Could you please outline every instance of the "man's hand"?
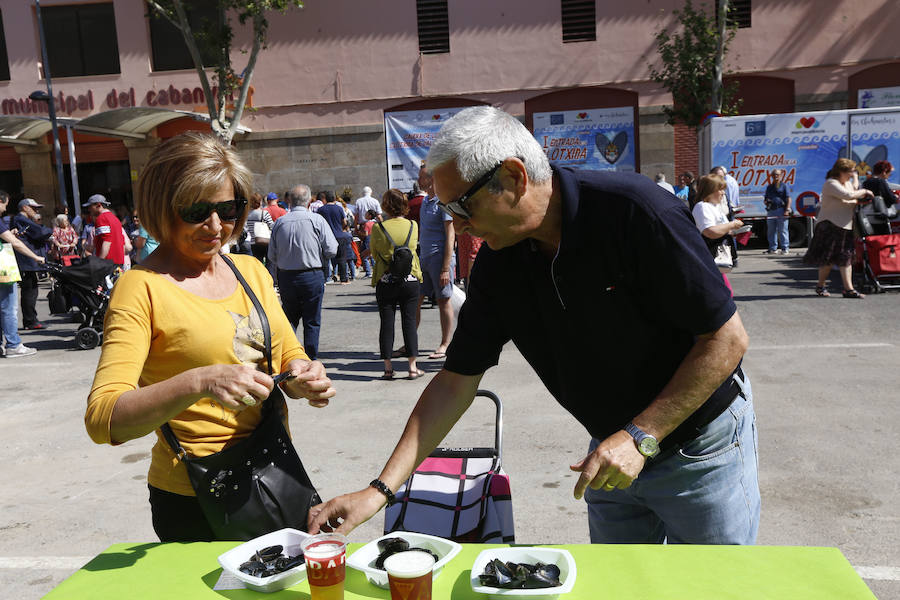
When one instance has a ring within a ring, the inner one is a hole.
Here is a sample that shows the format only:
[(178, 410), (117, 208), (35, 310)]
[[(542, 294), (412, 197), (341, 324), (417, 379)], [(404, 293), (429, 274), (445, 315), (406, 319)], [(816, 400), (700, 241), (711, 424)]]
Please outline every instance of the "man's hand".
[(628, 488), (639, 475), (645, 464), (646, 458), (638, 451), (633, 439), (626, 431), (620, 430), (601, 442), (597, 448), (580, 462), (570, 466), (571, 470), (581, 472), (574, 490), (574, 496), (577, 500), (582, 498), (587, 485), (594, 489), (602, 489), (609, 491)]
[(449, 268), (445, 270), (442, 270), (439, 276), (439, 284), (441, 288), (445, 287), (450, 284), (451, 281)]
[(374, 488), (368, 487), (359, 491), (334, 498), (325, 503), (312, 507), (308, 515), (308, 533), (314, 534), (333, 531), (346, 535), (358, 526), (371, 518), (386, 504), (386, 497)]
[(311, 406), (319, 408), (327, 406), (330, 398), (336, 394), (331, 381), (327, 376), (324, 365), (318, 361), (292, 360), (289, 365), (294, 378), (283, 384), (283, 388), (289, 397), (296, 398), (307, 398)]

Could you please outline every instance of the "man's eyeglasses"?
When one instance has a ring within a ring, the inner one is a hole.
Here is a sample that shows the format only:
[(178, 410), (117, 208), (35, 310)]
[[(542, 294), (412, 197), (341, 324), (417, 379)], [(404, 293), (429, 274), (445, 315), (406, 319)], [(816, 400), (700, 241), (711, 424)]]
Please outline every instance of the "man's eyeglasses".
[(219, 217), (222, 221), (231, 222), (236, 221), (242, 214), (247, 202), (245, 198), (238, 198), (236, 199), (213, 203), (202, 201), (194, 203), (179, 210), (180, 218), (187, 223), (194, 224), (202, 223), (208, 219), (215, 210)]
[(438, 203), (441, 209), (450, 216), (456, 216), (462, 219), (471, 219), (471, 213), (467, 205), (470, 198), (476, 194), (487, 184), (502, 165), (504, 161), (499, 161), (496, 165), (475, 182), (469, 189), (456, 200), (448, 203)]

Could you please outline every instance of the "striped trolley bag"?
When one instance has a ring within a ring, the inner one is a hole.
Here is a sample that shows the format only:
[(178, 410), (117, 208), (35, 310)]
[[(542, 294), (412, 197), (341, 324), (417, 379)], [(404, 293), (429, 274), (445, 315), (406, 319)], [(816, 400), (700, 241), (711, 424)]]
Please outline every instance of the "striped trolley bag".
[(491, 399), (496, 406), (495, 443), (493, 448), (457, 447), (435, 449), (416, 469), (395, 495), (397, 502), (386, 509), (384, 532), (405, 531), (434, 535), (461, 543), (514, 543), (514, 523), (509, 478), (502, 468), (502, 404), (495, 394), (486, 390), (478, 390), (475, 396)]

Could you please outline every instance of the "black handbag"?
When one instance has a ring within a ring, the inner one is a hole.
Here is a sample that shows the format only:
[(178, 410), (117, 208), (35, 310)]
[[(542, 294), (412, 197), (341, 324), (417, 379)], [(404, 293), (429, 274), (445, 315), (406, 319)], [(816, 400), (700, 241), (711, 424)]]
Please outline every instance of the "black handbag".
[[(250, 436), (217, 453), (201, 457), (188, 456), (167, 423), (161, 427), (164, 437), (185, 466), (202, 510), (218, 540), (248, 540), (278, 529), (289, 527), (306, 531), (309, 508), (322, 502), (307, 474), (283, 423), (283, 408), (286, 401), (277, 385), (263, 404), (261, 421)], [(271, 334), (267, 317), (253, 291), (230, 260), (223, 257), (244, 288), (259, 315), (265, 339), (265, 357), (272, 376)]]

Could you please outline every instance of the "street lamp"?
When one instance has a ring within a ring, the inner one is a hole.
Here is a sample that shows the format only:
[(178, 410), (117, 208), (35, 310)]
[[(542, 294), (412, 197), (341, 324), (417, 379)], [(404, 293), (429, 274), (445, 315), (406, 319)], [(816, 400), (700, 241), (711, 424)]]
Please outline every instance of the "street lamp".
[[(30, 100), (39, 100), (48, 102), (48, 109), (51, 125), (60, 195), (60, 203), (64, 206), (68, 205), (67, 197), (63, 172), (62, 160), (53, 95), (47, 48), (42, 20), (39, 0), (35, 0), (35, 4), (41, 45), (43, 65), (47, 88), (47, 93), (36, 91), (29, 95)], [(71, 142), (71, 129), (69, 133)]]

